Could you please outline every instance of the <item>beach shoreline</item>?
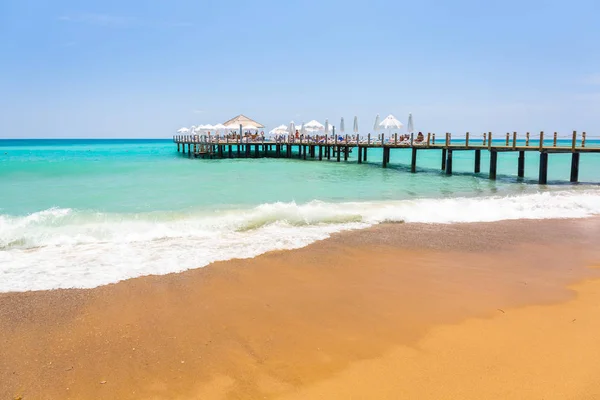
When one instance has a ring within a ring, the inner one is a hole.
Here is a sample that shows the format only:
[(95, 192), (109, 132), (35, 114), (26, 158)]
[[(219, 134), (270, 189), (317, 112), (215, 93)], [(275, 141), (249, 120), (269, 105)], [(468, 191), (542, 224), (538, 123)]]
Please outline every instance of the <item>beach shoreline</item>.
[[(422, 393), (424, 398), (441, 398), (438, 393), (404, 385), (381, 385), (373, 375), (357, 386), (352, 371), (370, 359), (390, 364), (390, 353), (419, 349), (438, 329), (464, 329), (455, 340), (471, 340), (472, 330), (461, 328), (474, 319), (496, 324), (497, 318), (539, 306), (551, 309), (577, 303), (582, 296), (588, 305), (600, 283), (600, 272), (586, 267), (600, 265), (600, 254), (593, 246), (593, 239), (600, 236), (600, 218), (560, 220), (524, 220), (463, 224), (381, 224), (364, 230), (343, 232), (300, 249), (270, 252), (254, 258), (218, 262), (206, 267), (168, 275), (140, 277), (92, 289), (76, 289), (0, 294), (0, 383), (1, 398), (183, 398), (304, 398), (319, 398), (344, 398), (340, 387), (353, 387), (356, 393), (371, 389), (373, 398), (393, 398), (400, 393)], [(464, 354), (473, 363), (492, 349), (484, 346)], [(431, 365), (418, 352), (411, 355), (424, 373)], [(433, 380), (443, 380), (452, 369), (450, 360)], [(387, 389), (386, 394), (375, 395), (378, 387)], [(511, 326), (524, 326), (525, 317)], [(590, 355), (599, 350), (597, 345), (590, 349)], [(463, 376), (465, 383), (474, 376)]]

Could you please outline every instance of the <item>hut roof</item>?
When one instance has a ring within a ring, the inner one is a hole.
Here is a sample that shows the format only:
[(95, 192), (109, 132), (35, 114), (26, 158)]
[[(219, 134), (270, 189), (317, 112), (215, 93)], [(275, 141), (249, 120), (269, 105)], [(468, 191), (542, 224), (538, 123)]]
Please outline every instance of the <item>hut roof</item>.
[(243, 126), (252, 125), (256, 126), (258, 128), (264, 128), (264, 125), (261, 124), (241, 114), (236, 117), (229, 120), (223, 123), (223, 125), (227, 126), (233, 124), (237, 125), (242, 124)]

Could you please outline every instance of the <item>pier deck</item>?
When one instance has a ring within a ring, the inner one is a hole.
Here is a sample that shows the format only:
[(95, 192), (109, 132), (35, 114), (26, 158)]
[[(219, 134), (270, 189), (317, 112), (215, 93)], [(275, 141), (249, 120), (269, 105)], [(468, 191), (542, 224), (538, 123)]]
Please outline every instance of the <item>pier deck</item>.
[(217, 137), (190, 135), (174, 136), (173, 140), (177, 145), (177, 149), (190, 157), (211, 158), (257, 158), (264, 157), (329, 160), (333, 158), (338, 162), (347, 161), (351, 152), (357, 150), (359, 164), (367, 161), (368, 149), (383, 149), (381, 163), (383, 168), (387, 167), (390, 161), (390, 151), (396, 149), (412, 149), (411, 172), (416, 173), (418, 151), (431, 150), (441, 150), (441, 170), (448, 175), (452, 175), (452, 156), (454, 151), (475, 151), (473, 173), (481, 173), (481, 150), (490, 152), (489, 178), (495, 181), (497, 168), (497, 154), (503, 152), (518, 152), (517, 177), (524, 178), (525, 152), (538, 152), (540, 157), (538, 183), (547, 184), (548, 166), (548, 155), (556, 153), (571, 153), (570, 182), (578, 183), (580, 154), (585, 153), (600, 154), (600, 147), (586, 147), (586, 135), (584, 131), (579, 141), (574, 131), (570, 146), (558, 146), (556, 133), (550, 146), (546, 143), (542, 132), (531, 146), (528, 133), (524, 144), (518, 143), (516, 132), (511, 137), (508, 133), (501, 141), (485, 134), (483, 138), (471, 141), (468, 133), (461, 143), (452, 143), (451, 135), (447, 133), (443, 142), (435, 143), (435, 135), (428, 134), (426, 140), (417, 143), (412, 139), (408, 142), (398, 142), (398, 135), (387, 141), (370, 139), (370, 135), (358, 141), (351, 141), (347, 134), (344, 140), (323, 140), (286, 138), (279, 141), (262, 140), (254, 141)]

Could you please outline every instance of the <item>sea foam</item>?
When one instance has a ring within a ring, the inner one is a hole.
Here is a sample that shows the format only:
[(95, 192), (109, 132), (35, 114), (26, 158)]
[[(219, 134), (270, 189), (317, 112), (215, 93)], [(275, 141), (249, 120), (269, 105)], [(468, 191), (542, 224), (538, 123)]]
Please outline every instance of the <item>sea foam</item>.
[(215, 261), (253, 257), (272, 250), (300, 248), (337, 232), (368, 227), (382, 222), (435, 223), (478, 222), (515, 219), (579, 218), (600, 214), (600, 191), (596, 189), (558, 191), (503, 197), (456, 198), (363, 202), (330, 203), (315, 201), (303, 204), (289, 203), (267, 203), (252, 208), (185, 212), (159, 212), (131, 214), (115, 214), (55, 208), (23, 216), (0, 215), (0, 292), (71, 288), (89, 288), (139, 276), (170, 273), (203, 266)]

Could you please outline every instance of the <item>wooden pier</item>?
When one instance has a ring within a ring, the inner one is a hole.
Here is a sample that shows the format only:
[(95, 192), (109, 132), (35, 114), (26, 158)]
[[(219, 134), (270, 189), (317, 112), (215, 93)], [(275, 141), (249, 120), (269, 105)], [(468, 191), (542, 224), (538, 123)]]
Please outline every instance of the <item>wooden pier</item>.
[(539, 184), (547, 184), (548, 176), (549, 153), (571, 153), (570, 182), (575, 183), (579, 181), (579, 163), (581, 153), (593, 153), (600, 154), (600, 147), (586, 147), (586, 133), (582, 132), (580, 140), (574, 131), (570, 146), (557, 146), (557, 134), (554, 133), (553, 143), (549, 147), (544, 141), (544, 132), (540, 133), (538, 142), (530, 146), (530, 134), (526, 134), (524, 145), (518, 145), (517, 133), (509, 134), (501, 138), (492, 137), (492, 132), (484, 133), (475, 143), (468, 133), (460, 143), (452, 143), (451, 134), (447, 133), (443, 141), (436, 143), (435, 134), (428, 133), (421, 142), (416, 142), (412, 134), (409, 141), (399, 142), (397, 135), (385, 141), (382, 134), (378, 139), (372, 139), (370, 134), (358, 140), (351, 140), (347, 134), (344, 140), (339, 141), (334, 129), (333, 138), (318, 136), (299, 139), (288, 137), (278, 141), (240, 139), (239, 134), (234, 138), (191, 135), (174, 135), (173, 140), (177, 145), (177, 150), (190, 157), (211, 158), (259, 158), (263, 157), (329, 160), (333, 158), (338, 162), (342, 160), (347, 161), (350, 153), (356, 150), (359, 165), (368, 160), (368, 149), (382, 149), (382, 167), (386, 168), (389, 164), (391, 151), (397, 149), (411, 149), (411, 157), (410, 172), (415, 173), (417, 169), (418, 151), (441, 150), (441, 170), (452, 176), (453, 164), (453, 153), (459, 151), (474, 151), (473, 173), (481, 173), (481, 151), (488, 151), (490, 155), (489, 162), (489, 179), (495, 180), (497, 176), (498, 153), (509, 152), (518, 152), (517, 176), (523, 179), (525, 170), (525, 152), (539, 152), (539, 171), (538, 180)]

